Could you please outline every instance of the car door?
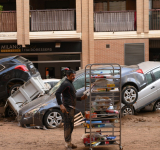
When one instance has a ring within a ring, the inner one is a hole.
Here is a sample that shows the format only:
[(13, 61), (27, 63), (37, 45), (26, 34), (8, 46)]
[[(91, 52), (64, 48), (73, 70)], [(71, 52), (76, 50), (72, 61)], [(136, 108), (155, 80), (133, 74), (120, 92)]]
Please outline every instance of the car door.
[[(78, 77), (77, 78), (73, 83), (74, 86), (76, 90), (76, 96), (79, 97), (83, 96), (83, 93), (85, 89), (85, 74), (82, 74)], [(85, 110), (85, 101), (77, 101), (76, 104), (76, 108), (80, 110), (82, 112), (86, 111)]]
[(146, 82), (147, 82), (147, 86), (138, 93), (138, 99), (135, 105), (134, 104), (135, 108), (135, 109), (139, 109), (139, 110), (144, 107), (151, 103), (153, 101), (157, 99), (158, 98), (157, 89), (157, 81), (155, 81), (153, 76), (152, 73), (153, 72), (149, 72), (145, 74)]
[(157, 90), (158, 98), (160, 97), (160, 67), (157, 68), (152, 71), (152, 73), (156, 83)]

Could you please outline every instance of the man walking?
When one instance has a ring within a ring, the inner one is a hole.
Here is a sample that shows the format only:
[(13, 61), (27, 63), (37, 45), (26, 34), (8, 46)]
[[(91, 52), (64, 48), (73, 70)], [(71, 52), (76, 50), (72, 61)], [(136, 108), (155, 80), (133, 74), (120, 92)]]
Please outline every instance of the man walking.
[[(76, 107), (76, 91), (72, 83), (74, 81), (76, 72), (74, 70), (70, 69), (71, 70), (67, 70), (66, 73), (67, 77), (65, 81), (64, 81), (56, 92), (57, 93), (55, 93), (58, 105), (60, 105), (60, 108), (62, 112), (64, 115), (64, 136), (66, 144), (65, 143), (66, 150), (69, 150), (77, 148), (77, 146), (71, 143), (71, 135), (73, 131), (74, 125), (75, 105)], [(86, 97), (86, 95), (81, 96), (83, 97), (77, 99), (78, 100), (84, 100)], [(62, 102), (61, 99), (61, 93), (62, 95)]]

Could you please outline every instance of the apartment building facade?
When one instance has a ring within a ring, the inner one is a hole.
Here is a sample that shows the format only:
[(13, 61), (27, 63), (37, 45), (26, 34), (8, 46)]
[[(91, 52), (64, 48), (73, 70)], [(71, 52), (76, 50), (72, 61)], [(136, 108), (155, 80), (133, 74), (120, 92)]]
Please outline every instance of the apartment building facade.
[(3, 10), (0, 14), (0, 58), (1, 58), (13, 55), (21, 55), (31, 60), (39, 70), (43, 78), (61, 78), (63, 75), (62, 70), (66, 67), (70, 67), (78, 71), (79, 67), (83, 68), (90, 63), (118, 63), (124, 65), (131, 65), (150, 60), (155, 61), (160, 61), (160, 21), (159, 17), (160, 11), (160, 0), (39, 0), (0, 0), (0, 5), (3, 5)]

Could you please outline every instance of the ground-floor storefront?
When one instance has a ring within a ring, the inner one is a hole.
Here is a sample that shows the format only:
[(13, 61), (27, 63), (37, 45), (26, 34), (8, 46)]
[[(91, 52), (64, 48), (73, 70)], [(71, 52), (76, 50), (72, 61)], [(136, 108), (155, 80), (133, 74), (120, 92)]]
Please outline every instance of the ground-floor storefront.
[(82, 46), (81, 41), (79, 42), (64, 42), (36, 43), (32, 43), (24, 48), (23, 47), (13, 43), (12, 44), (8, 44), (4, 43), (5, 44), (0, 44), (0, 58), (7, 57), (15, 55), (20, 55), (28, 59), (33, 62), (35, 66), (39, 71), (40, 72), (43, 79), (48, 78), (62, 78), (64, 74), (63, 70), (67, 67), (75, 70), (79, 70), (79, 67), (81, 67), (81, 58)]
[(149, 42), (149, 60), (152, 61), (160, 61), (160, 39), (150, 39)]
[[(83, 57), (82, 52), (84, 55), (84, 51), (82, 48), (82, 41), (75, 42), (39, 42), (35, 43), (31, 42), (31, 44), (23, 48), (15, 43), (8, 44), (4, 43), (0, 43), (0, 58), (16, 55), (20, 55), (28, 59), (33, 62), (35, 66), (40, 72), (43, 79), (50, 78), (62, 78), (64, 75), (63, 69), (67, 67), (78, 71), (81, 66), (82, 68), (82, 60), (85, 61)], [(100, 39), (98, 40), (94, 40), (94, 63), (118, 63), (122, 65), (132, 65), (137, 64), (144, 61), (160, 61), (160, 39), (122, 39), (104, 40)], [(88, 54), (85, 58), (90, 59)]]

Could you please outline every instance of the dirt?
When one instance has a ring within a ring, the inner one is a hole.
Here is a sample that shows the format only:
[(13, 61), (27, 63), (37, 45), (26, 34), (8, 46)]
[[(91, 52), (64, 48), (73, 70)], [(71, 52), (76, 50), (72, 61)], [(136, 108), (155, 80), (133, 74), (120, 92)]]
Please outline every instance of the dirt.
[[(51, 129), (46, 130), (38, 129), (30, 129), (19, 127), (17, 122), (13, 121), (12, 119), (8, 119), (0, 118), (0, 150), (56, 150), (62, 150), (64, 149), (63, 128)], [(159, 150), (160, 148), (160, 112), (142, 112), (137, 115), (133, 116), (127, 116), (123, 118), (122, 119), (122, 142), (123, 150)], [(78, 146), (77, 150), (88, 150), (90, 149), (84, 147), (81, 137), (84, 132), (84, 130), (83, 126), (75, 127), (72, 138), (74, 142)], [(118, 146), (110, 146), (103, 148), (95, 148), (95, 150), (119, 150)]]

